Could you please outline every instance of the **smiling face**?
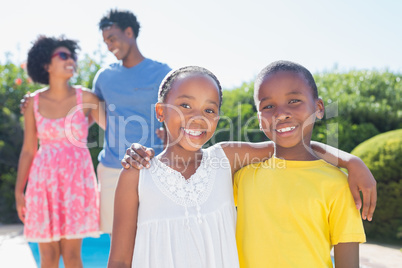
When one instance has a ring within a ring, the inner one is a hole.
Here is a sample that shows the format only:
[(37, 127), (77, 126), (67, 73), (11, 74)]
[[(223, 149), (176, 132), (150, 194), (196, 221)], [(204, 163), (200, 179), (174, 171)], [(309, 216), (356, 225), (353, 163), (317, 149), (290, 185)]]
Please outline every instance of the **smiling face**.
[(307, 160), (311, 158), (310, 149), (310, 142), (313, 128), (316, 117), (323, 118), (324, 108), (322, 100), (318, 98), (314, 98), (312, 90), (302, 75), (298, 73), (287, 71), (279, 71), (264, 78), (259, 88), (257, 99), (257, 106), (261, 128), (269, 139), (275, 142), (276, 152), (276, 156), (290, 160)]
[(74, 75), (75, 70), (76, 66), (76, 62), (70, 57), (64, 60), (61, 56), (57, 56), (59, 52), (63, 52), (71, 56), (71, 52), (68, 48), (64, 47), (57, 47), (53, 52), (53, 56), (49, 65), (45, 66), (49, 74), (49, 80), (52, 80), (56, 78), (69, 79)]
[(103, 39), (108, 48), (109, 51), (113, 53), (118, 60), (124, 60), (127, 56), (129, 54), (131, 42), (135, 41), (133, 33), (131, 28), (127, 27), (124, 31), (115, 25), (110, 26), (102, 30)]
[(219, 118), (219, 105), (220, 101), (219, 90), (214, 80), (206, 75), (198, 74), (181, 74), (173, 84), (165, 99), (164, 103), (158, 103), (156, 106), (157, 117), (164, 121), (167, 131), (168, 139), (168, 147), (172, 149), (177, 148), (183, 149), (187, 151), (198, 151), (212, 136), (216, 129)]

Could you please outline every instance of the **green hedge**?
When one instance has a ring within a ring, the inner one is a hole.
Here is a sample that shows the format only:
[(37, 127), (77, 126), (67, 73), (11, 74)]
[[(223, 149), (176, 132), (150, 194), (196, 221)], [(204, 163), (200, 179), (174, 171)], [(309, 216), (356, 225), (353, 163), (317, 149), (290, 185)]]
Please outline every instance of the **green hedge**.
[(353, 150), (352, 154), (360, 157), (370, 169), (377, 181), (377, 188), (378, 194), (377, 207), (374, 216), (373, 221), (364, 223), (367, 236), (374, 239), (386, 241), (397, 241), (402, 242), (402, 129), (391, 131), (376, 136), (362, 143)]

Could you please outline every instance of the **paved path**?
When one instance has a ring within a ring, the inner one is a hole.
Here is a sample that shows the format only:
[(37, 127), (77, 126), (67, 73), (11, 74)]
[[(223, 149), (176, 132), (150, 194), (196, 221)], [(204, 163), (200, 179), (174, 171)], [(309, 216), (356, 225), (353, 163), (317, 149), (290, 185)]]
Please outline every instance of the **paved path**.
[(388, 246), (368, 243), (360, 244), (360, 267), (365, 268), (402, 268), (402, 246), (396, 247), (398, 246)]
[(0, 225), (0, 268), (37, 268), (36, 264), (29, 246), (22, 236), (22, 225)]
[[(23, 238), (22, 233), (22, 225), (16, 224), (18, 225), (0, 225), (0, 268), (36, 268), (36, 264), (32, 255), (30, 248)], [(360, 264), (361, 268), (402, 268), (402, 254), (401, 247), (391, 246), (387, 246), (369, 243), (360, 244)]]

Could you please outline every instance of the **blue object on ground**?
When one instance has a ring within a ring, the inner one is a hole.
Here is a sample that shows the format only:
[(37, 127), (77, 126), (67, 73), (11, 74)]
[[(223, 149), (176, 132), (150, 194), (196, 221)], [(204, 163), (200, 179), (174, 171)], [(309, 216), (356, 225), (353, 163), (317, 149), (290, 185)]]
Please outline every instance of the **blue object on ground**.
[[(109, 234), (103, 234), (98, 238), (83, 238), (82, 251), (83, 266), (86, 268), (97, 268), (106, 267), (108, 259), (110, 248), (110, 238)], [(32, 251), (33, 255), (38, 267), (40, 267), (40, 263), (39, 248), (37, 243), (28, 243)], [(60, 258), (59, 268), (65, 268), (63, 263), (62, 258)]]

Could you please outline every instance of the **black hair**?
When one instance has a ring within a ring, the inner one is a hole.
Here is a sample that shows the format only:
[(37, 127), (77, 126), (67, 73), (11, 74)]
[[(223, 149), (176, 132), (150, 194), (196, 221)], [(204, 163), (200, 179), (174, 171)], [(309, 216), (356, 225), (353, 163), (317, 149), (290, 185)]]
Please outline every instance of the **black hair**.
[(267, 76), (272, 75), (278, 72), (283, 71), (291, 72), (299, 74), (303, 76), (307, 83), (310, 87), (314, 98), (317, 99), (318, 97), (318, 93), (317, 86), (313, 77), (310, 71), (303, 66), (299, 64), (289, 61), (276, 61), (263, 68), (257, 76), (254, 83), (254, 99), (256, 102), (259, 89), (263, 81)]
[(113, 25), (115, 25), (118, 27), (123, 31), (128, 27), (131, 27), (135, 36), (135, 40), (138, 37), (140, 28), (140, 25), (135, 15), (131, 12), (127, 10), (126, 11), (114, 9), (112, 9), (103, 17), (102, 17), (99, 23), (99, 29), (102, 30)]
[(27, 68), (28, 74), (34, 82), (45, 84), (49, 84), (49, 74), (46, 69), (46, 65), (50, 64), (52, 57), (53, 53), (57, 48), (61, 47), (65, 47), (69, 50), (73, 57), (77, 56), (76, 52), (79, 48), (78, 43), (73, 40), (67, 39), (62, 36), (58, 38), (52, 37), (47, 37), (41, 34), (33, 43), (33, 45), (28, 53)]
[(213, 79), (218, 87), (219, 91), (219, 108), (221, 107), (222, 101), (222, 89), (219, 81), (217, 77), (210, 71), (202, 67), (196, 66), (186, 66), (170, 72), (166, 76), (162, 82), (159, 89), (158, 96), (158, 100), (161, 104), (162, 103), (164, 102), (168, 93), (171, 89), (174, 83), (181, 74), (198, 74), (208, 76)]

